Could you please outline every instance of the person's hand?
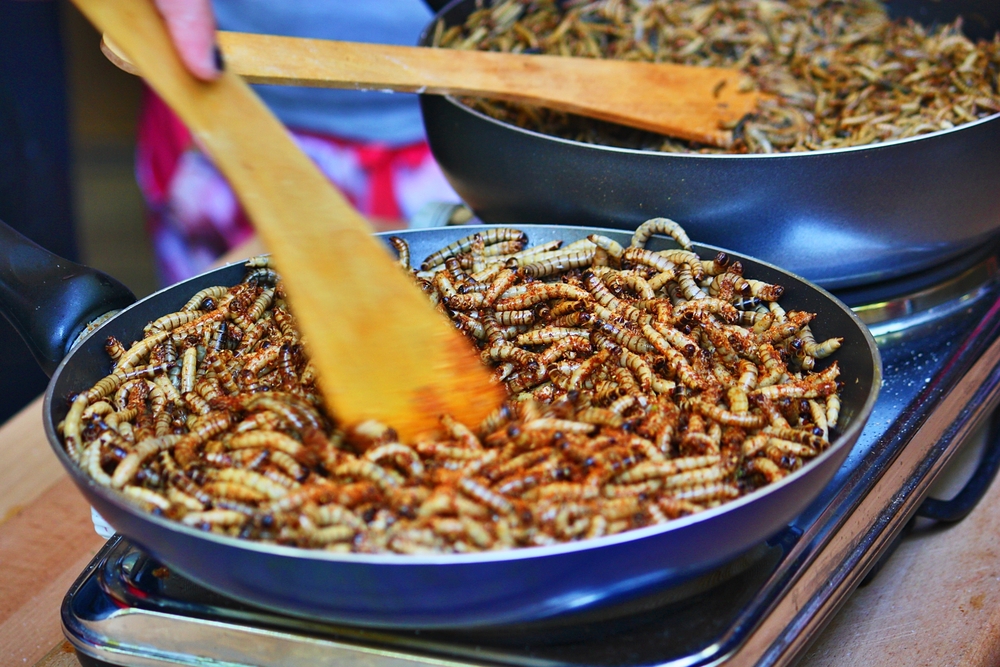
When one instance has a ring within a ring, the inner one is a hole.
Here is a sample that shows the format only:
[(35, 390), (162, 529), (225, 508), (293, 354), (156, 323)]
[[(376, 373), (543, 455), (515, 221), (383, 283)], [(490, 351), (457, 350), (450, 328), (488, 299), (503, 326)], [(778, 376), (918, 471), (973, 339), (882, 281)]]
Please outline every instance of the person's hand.
[(165, 20), (172, 40), (185, 66), (197, 77), (204, 80), (211, 80), (218, 77), (221, 65), (218, 61), (215, 43), (215, 20), (209, 0), (154, 0), (156, 7)]

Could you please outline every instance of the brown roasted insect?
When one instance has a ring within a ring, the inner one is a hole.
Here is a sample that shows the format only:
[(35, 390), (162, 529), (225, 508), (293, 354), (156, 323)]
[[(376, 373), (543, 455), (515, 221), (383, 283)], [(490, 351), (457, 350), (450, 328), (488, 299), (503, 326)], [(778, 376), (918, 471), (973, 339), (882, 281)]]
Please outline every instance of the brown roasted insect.
[[(840, 338), (815, 342), (812, 314), (782, 309), (780, 286), (757, 282), (725, 254), (702, 261), (677, 223), (660, 218), (641, 225), (628, 247), (598, 233), (577, 243), (527, 247), (519, 229), (484, 230), (436, 252), (412, 272), (408, 245), (400, 239), (394, 243), (404, 269), (474, 343), (511, 395), (506, 403), (477, 426), (440, 415), (440, 429), (401, 443), (390, 425), (369, 421), (344, 430), (323, 412), (314, 376), (275, 272), (262, 257), (251, 261), (243, 284), (201, 290), (179, 311), (156, 319), (130, 347), (109, 340), (107, 348), (116, 365), (98, 383), (74, 397), (61, 430), (68, 454), (99, 484), (118, 490), (134, 505), (212, 532), (311, 548), (366, 552), (462, 552), (541, 545), (608, 535), (702, 511), (784, 477), (829, 447), (840, 410), (837, 363), (822, 360), (839, 346)], [(652, 234), (671, 236), (682, 248), (657, 251), (644, 247)]]

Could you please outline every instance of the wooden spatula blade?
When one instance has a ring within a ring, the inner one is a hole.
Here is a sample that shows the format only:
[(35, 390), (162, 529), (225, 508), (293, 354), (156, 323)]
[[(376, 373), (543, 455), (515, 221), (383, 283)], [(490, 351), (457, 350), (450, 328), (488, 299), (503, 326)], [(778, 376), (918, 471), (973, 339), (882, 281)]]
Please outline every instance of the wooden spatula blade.
[[(290, 237), (264, 242), (272, 248), (292, 299), (292, 304), (306, 336), (306, 345), (319, 370), (324, 395), (338, 416), (350, 415), (350, 423), (373, 417), (387, 423), (406, 436), (437, 426), (439, 415), (447, 413), (474, 427), (503, 400), (504, 394), (500, 386), (490, 383), (485, 369), (472, 347), (428, 302), (415, 288), (390, 259), (384, 248), (372, 244), (367, 231), (330, 234), (316, 226)], [(291, 271), (287, 267), (297, 265), (305, 268), (315, 261), (316, 250), (334, 243), (351, 250), (334, 257), (320, 249), (320, 255), (329, 264), (324, 271)], [(330, 289), (335, 283), (352, 286), (344, 299)], [(323, 343), (317, 346), (311, 332), (324, 332)]]
[[(360, 43), (219, 31), (217, 37), (228, 67), (252, 83), (341, 88), (357, 88), (481, 97), (542, 106), (713, 145), (726, 146), (732, 142), (732, 133), (725, 129), (755, 109), (762, 96), (759, 92), (742, 90), (742, 73), (735, 69), (544, 55), (530, 55)], [(134, 69), (126, 55), (109, 43), (105, 51), (114, 63), (127, 71)]]
[(352, 424), (372, 417), (386, 423), (406, 437), (437, 426), (440, 415), (446, 413), (474, 427), (503, 400), (504, 391), (492, 382), (471, 345), (434, 308), (371, 235), (371, 228), (331, 186), (276, 119), (238, 76), (227, 71), (215, 83), (198, 82), (183, 68), (167, 36), (163, 23), (149, 0), (73, 0), (86, 16), (107, 35), (193, 132), (232, 185), (282, 275), (328, 406), (341, 421)]

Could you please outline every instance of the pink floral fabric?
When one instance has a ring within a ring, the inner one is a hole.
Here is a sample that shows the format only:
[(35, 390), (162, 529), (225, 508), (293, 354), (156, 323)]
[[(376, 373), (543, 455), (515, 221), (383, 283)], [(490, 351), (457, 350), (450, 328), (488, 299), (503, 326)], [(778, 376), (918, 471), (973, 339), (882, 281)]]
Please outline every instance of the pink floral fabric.
[[(170, 284), (204, 271), (221, 254), (249, 238), (253, 230), (229, 185), (211, 162), (195, 145), (187, 129), (156, 95), (147, 89), (139, 122), (136, 159), (136, 178), (148, 207), (148, 226), (162, 283)], [(424, 142), (403, 146), (371, 144), (290, 129), (298, 144), (359, 211), (374, 221), (377, 227), (401, 228), (428, 202), (458, 202), (459, 198), (448, 184)]]

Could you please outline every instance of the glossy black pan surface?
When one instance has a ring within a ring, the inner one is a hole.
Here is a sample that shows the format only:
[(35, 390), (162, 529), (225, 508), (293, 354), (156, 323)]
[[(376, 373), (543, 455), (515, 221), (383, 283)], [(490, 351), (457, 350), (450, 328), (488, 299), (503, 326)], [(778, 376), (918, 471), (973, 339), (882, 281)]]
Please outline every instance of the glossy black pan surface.
[[(677, 219), (698, 240), (730, 248), (769, 261), (829, 289), (858, 285), (904, 275), (946, 261), (1000, 231), (1000, 114), (957, 128), (910, 139), (848, 149), (764, 155), (718, 155), (678, 154), (613, 148), (555, 138), (492, 119), (447, 97), (422, 95), (421, 104), (430, 147), (453, 187), (482, 220), (491, 223), (537, 222), (551, 224), (611, 226), (629, 230), (653, 215)], [(892, 12), (931, 22), (954, 18), (954, 11), (964, 11), (979, 35), (1000, 27), (1000, 3), (977, 0), (942, 2), (902, 0), (888, 3)], [(480, 0), (453, 0), (439, 15), (450, 25), (462, 22)], [(429, 43), (433, 25), (423, 35), (421, 44)]]
[[(244, 276), (242, 265), (231, 265), (181, 283), (142, 300), (104, 324), (66, 358), (55, 373), (45, 398), (45, 427), (52, 446), (84, 495), (113, 526), (163, 563), (208, 588), (240, 600), (289, 614), (347, 624), (392, 628), (466, 628), (532, 622), (615, 603), (676, 585), (742, 554), (774, 534), (815, 498), (845, 458), (871, 412), (881, 380), (880, 358), (871, 335), (850, 310), (827, 293), (776, 268), (741, 256), (747, 275), (786, 286), (783, 306), (818, 313), (813, 329), (818, 337), (844, 336), (844, 345), (837, 354), (845, 384), (839, 436), (828, 451), (786, 479), (724, 506), (662, 525), (583, 542), (482, 554), (423, 556), (336, 554), (255, 543), (206, 533), (138, 510), (115, 493), (92, 482), (66, 455), (56, 435), (56, 425), (65, 416), (70, 395), (93, 385), (110, 370), (102, 345), (109, 334), (125, 342), (140, 338), (143, 325), (165, 313), (175, 311), (198, 289), (217, 284), (234, 284)], [(410, 244), (414, 261), (469, 233), (469, 227), (400, 232)], [(557, 237), (570, 242), (598, 230), (568, 227), (522, 226), (534, 244)], [(627, 244), (631, 233), (600, 230)], [(655, 237), (649, 247), (664, 248), (667, 242)], [(714, 256), (715, 250), (698, 246), (704, 256)]]

